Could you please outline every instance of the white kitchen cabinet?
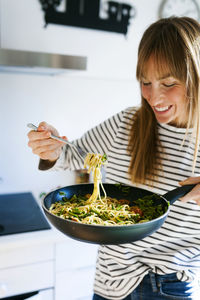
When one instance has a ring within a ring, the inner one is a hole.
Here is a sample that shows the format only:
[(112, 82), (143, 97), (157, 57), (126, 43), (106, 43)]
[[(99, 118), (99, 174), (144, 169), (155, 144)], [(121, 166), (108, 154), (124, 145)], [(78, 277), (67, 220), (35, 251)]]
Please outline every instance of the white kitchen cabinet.
[(32, 291), (39, 291), (45, 289), (49, 289), (53, 288), (54, 284), (54, 271), (52, 262), (40, 262), (40, 263), (22, 266), (15, 268), (9, 268), (4, 270), (0, 270), (0, 287), (1, 285), (0, 299), (6, 297), (12, 296), (14, 295), (18, 295)]
[[(54, 244), (53, 243), (49, 244), (40, 245), (40, 244), (22, 247), (16, 245), (16, 247), (4, 249), (0, 248), (0, 299), (13, 296), (31, 292), (38, 291), (46, 290), (47, 295), (51, 294), (53, 297), (54, 277), (54, 267), (55, 263), (54, 252)], [(39, 299), (45, 299), (44, 297)], [(53, 300), (53, 298), (48, 299)]]
[(21, 234), (17, 234), (4, 236), (0, 236), (0, 299), (26, 293), (38, 292), (38, 294), (33, 296), (33, 300), (91, 300), (93, 293), (93, 286), (97, 253), (98, 246), (93, 244), (79, 242), (69, 238), (55, 230), (46, 230)]
[(92, 299), (93, 291), (93, 285), (94, 279), (95, 267), (93, 266), (94, 267), (83, 268), (85, 269), (68, 270), (62, 272), (56, 273), (55, 297), (55, 300), (64, 300), (68, 299), (73, 300), (78, 300), (84, 298)]
[(54, 261), (54, 245), (53, 243), (51, 244), (34, 244), (30, 246), (28, 245), (25, 247), (21, 247), (9, 248), (5, 250), (1, 250), (1, 246), (0, 249), (0, 270), (12, 267), (17, 267), (22, 265), (26, 265), (36, 263), (36, 264), (41, 262), (48, 261)]
[(56, 273), (55, 296), (55, 300), (64, 300), (68, 299), (73, 300), (91, 300), (93, 293), (93, 286), (97, 253), (97, 245), (90, 244), (69, 240), (68, 242), (56, 243)]

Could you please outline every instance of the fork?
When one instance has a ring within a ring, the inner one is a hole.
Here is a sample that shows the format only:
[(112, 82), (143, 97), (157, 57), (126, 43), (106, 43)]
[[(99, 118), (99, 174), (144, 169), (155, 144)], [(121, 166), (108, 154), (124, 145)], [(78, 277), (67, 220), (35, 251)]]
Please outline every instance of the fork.
[[(77, 146), (72, 143), (69, 142), (64, 139), (57, 136), (51, 134), (51, 136), (49, 136), (53, 139), (64, 142), (66, 144), (70, 147), (75, 149), (76, 151), (77, 149), (77, 153), (82, 159), (86, 160), (85, 159), (87, 155), (87, 153), (81, 148)], [(37, 131), (38, 127), (32, 124), (33, 123), (28, 123), (27, 126), (28, 127), (36, 131)]]

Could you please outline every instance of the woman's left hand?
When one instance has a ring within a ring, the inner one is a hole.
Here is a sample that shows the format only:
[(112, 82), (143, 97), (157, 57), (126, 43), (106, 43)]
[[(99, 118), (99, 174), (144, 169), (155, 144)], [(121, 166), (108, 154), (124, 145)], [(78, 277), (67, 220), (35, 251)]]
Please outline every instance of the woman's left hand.
[(190, 177), (183, 181), (179, 182), (179, 183), (181, 186), (191, 184), (196, 184), (196, 186), (188, 193), (183, 197), (179, 199), (183, 202), (189, 202), (187, 201), (191, 200), (195, 201), (199, 206), (200, 204), (200, 176), (196, 176), (198, 177)]

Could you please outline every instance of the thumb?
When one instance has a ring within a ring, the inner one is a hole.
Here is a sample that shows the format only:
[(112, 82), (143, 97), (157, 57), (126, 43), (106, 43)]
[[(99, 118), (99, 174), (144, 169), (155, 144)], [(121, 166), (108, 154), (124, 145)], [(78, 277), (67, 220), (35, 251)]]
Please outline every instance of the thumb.
[(47, 123), (45, 122), (40, 122), (38, 126), (38, 129), (36, 130), (41, 131), (45, 131), (50, 129), (47, 127), (49, 127)]
[(179, 183), (182, 187), (182, 185), (192, 184), (196, 184), (200, 182), (200, 176), (195, 176), (197, 177), (190, 177), (184, 180), (179, 182)]
[(47, 131), (51, 134), (56, 135), (54, 136), (59, 136), (59, 134), (57, 130), (51, 125), (45, 122), (41, 122), (40, 124), (39, 122), (38, 131)]

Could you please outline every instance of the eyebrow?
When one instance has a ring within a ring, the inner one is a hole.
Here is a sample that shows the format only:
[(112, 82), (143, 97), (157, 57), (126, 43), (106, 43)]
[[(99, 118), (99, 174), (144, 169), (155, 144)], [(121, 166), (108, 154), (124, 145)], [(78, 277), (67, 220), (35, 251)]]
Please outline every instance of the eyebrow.
[[(168, 79), (166, 78), (172, 77), (174, 77), (170, 74), (165, 74), (159, 78), (157, 79), (159, 80)], [(146, 77), (142, 75), (143, 79), (148, 79)]]
[(170, 75), (172, 74), (167, 74), (163, 75), (163, 76), (158, 79), (160, 80), (165, 79), (173, 76)]

